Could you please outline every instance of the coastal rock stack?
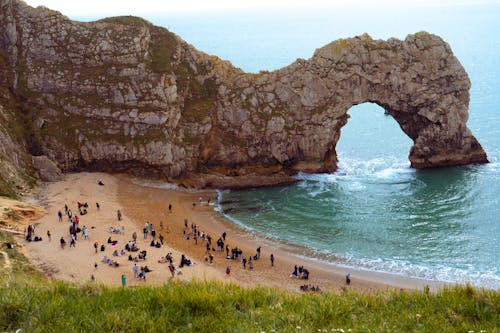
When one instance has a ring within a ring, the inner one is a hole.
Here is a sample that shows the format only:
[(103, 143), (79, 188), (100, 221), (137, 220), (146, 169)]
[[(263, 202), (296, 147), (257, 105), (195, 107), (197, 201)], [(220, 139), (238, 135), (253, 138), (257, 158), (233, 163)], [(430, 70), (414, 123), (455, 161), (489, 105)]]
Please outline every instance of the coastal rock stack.
[(487, 162), (486, 153), (467, 127), (470, 82), (466, 72), (449, 47), (440, 37), (424, 32), (410, 35), (403, 41), (392, 38), (386, 41), (374, 40), (367, 35), (335, 41), (317, 50), (310, 60), (299, 59), (287, 67), (272, 72), (246, 73), (227, 62), (200, 52), (169, 31), (136, 17), (116, 17), (89, 23), (72, 21), (58, 12), (43, 7), (33, 8), (18, 0), (0, 0), (0, 115), (4, 121), (0, 125), (0, 142), (10, 148), (15, 141), (18, 146), (14, 155), (0, 147), (2, 165), (14, 165), (28, 174), (31, 167), (29, 155), (45, 155), (63, 171), (86, 170), (114, 170), (166, 178), (190, 186), (236, 187), (268, 185), (289, 181), (296, 172), (331, 172), (337, 169), (336, 145), (342, 128), (348, 120), (347, 110), (354, 105), (366, 102), (376, 103), (395, 119), (414, 143), (408, 158), (414, 168), (423, 168)]

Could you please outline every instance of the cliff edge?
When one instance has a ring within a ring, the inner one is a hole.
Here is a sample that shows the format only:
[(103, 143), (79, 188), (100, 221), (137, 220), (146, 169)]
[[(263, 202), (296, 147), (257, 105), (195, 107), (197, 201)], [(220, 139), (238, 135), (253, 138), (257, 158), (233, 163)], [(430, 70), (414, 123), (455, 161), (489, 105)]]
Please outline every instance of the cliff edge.
[(423, 168), (487, 162), (486, 153), (467, 127), (470, 82), (467, 74), (447, 44), (440, 37), (424, 32), (410, 35), (403, 41), (392, 38), (386, 41), (373, 39), (367, 35), (335, 41), (317, 50), (309, 61), (300, 59), (286, 67), (272, 72), (245, 73), (228, 62), (198, 51), (169, 31), (136, 17), (116, 17), (89, 23), (71, 21), (60, 13), (43, 7), (33, 8), (18, 0), (0, 0), (0, 118), (0, 142), (11, 150), (0, 149), (0, 160), (14, 168), (33, 175), (30, 155), (49, 157), (63, 171), (90, 170), (119, 171), (162, 177), (188, 186), (237, 187), (274, 184), (289, 181), (296, 172), (331, 172), (337, 169), (336, 146), (342, 126), (347, 123), (349, 107), (365, 102), (373, 102), (384, 108), (414, 142), (409, 155), (412, 167)]

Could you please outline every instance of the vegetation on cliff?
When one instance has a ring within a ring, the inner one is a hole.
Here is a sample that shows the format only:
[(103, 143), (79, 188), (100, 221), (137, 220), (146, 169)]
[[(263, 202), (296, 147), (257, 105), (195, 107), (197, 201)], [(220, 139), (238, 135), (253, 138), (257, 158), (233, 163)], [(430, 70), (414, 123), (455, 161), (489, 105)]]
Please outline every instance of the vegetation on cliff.
[[(388, 291), (371, 294), (346, 290), (337, 295), (328, 293), (310, 294), (297, 294), (264, 287), (245, 288), (231, 284), (208, 282), (179, 283), (170, 281), (160, 287), (111, 288), (91, 283), (77, 284), (48, 280), (30, 266), (22, 255), (13, 250), (4, 248), (10, 259), (10, 269), (5, 268), (0, 281), (0, 330), (8, 331), (69, 332), (85, 331), (104, 332), (138, 332), (161, 331), (196, 332), (369, 332), (497, 332), (500, 321), (500, 295), (498, 291), (478, 290), (468, 286), (446, 288), (436, 293), (427, 293), (420, 291)], [(13, 241), (8, 234), (0, 232), (0, 242)], [(0, 259), (0, 265), (6, 265), (4, 259)]]

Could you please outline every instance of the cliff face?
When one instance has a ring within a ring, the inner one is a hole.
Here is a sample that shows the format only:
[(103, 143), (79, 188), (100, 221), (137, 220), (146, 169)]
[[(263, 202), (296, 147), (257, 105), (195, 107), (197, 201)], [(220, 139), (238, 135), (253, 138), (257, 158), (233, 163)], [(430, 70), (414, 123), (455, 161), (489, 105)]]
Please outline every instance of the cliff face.
[(46, 155), (63, 170), (98, 169), (153, 174), (197, 186), (245, 186), (257, 183), (263, 185), (286, 181), (290, 175), (299, 171), (328, 172), (335, 170), (337, 161), (335, 148), (350, 107), (363, 102), (374, 102), (383, 107), (400, 125), (402, 129), (414, 142), (409, 158), (413, 167), (420, 168), (487, 162), (486, 154), (467, 127), (470, 82), (466, 73), (448, 45), (439, 37), (422, 31), (405, 39), (373, 40), (367, 35), (336, 41), (317, 50), (311, 59), (298, 61), (278, 71), (248, 74), (217, 58), (198, 51), (167, 30), (135, 17), (119, 17), (88, 23), (71, 21), (57, 12), (44, 8), (35, 9), (15, 0), (0, 0), (0, 36), (2, 88), (5, 92), (0, 104), (15, 102), (25, 108), (33, 121), (27, 132), (33, 132), (24, 148), (30, 155)]

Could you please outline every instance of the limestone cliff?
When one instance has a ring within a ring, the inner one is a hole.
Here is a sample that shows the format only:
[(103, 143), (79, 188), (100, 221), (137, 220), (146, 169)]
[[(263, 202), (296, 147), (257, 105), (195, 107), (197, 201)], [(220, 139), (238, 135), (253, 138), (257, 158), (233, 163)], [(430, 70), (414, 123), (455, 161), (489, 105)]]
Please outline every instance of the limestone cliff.
[(383, 107), (400, 125), (402, 129), (414, 142), (409, 158), (413, 167), (422, 168), (487, 162), (486, 154), (467, 127), (470, 82), (466, 73), (446, 42), (437, 36), (424, 32), (410, 35), (404, 40), (373, 40), (367, 35), (335, 41), (317, 50), (310, 60), (299, 60), (277, 71), (249, 74), (216, 57), (198, 51), (167, 30), (136, 17), (118, 17), (87, 23), (72, 21), (57, 12), (41, 7), (34, 9), (17, 0), (0, 0), (0, 66), (2, 88), (7, 92), (0, 104), (13, 103), (27, 110), (32, 120), (31, 144), (22, 144), (30, 155), (46, 155), (63, 170), (110, 170), (156, 175), (195, 186), (235, 187), (255, 184), (266, 185), (290, 180), (289, 176), (299, 171), (314, 172), (332, 172), (338, 167), (335, 148), (350, 107), (363, 102), (373, 102)]

